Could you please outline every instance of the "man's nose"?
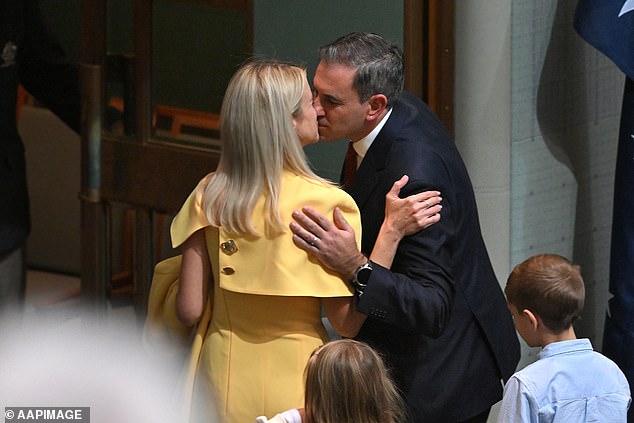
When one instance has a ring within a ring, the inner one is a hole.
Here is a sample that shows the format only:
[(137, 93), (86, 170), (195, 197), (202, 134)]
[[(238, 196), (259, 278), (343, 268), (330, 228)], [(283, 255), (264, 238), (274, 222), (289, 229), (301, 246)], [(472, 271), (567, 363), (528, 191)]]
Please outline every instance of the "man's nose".
[(322, 116), (325, 114), (320, 102), (318, 96), (315, 96), (314, 98), (313, 105), (316, 111), (318, 116)]

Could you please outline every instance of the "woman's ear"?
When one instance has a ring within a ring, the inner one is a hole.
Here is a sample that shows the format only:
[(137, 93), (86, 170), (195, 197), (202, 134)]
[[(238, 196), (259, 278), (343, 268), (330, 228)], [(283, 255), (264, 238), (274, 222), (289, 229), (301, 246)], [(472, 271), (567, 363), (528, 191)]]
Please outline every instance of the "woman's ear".
[(374, 120), (378, 118), (383, 116), (383, 112), (387, 109), (387, 99), (385, 95), (381, 94), (376, 94), (371, 96), (368, 102), (369, 106), (368, 117), (369, 120)]

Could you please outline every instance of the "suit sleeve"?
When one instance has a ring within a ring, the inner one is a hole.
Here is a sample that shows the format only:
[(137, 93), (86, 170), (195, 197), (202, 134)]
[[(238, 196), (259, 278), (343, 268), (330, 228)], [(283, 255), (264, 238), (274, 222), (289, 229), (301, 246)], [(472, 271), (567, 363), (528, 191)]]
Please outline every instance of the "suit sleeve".
[[(357, 310), (373, 318), (395, 327), (400, 331), (413, 334), (423, 334), (430, 337), (439, 337), (450, 319), (455, 289), (452, 259), (452, 243), (456, 231), (454, 219), (452, 215), (452, 200), (443, 181), (450, 177), (442, 165), (442, 160), (425, 167), (429, 175), (423, 175), (419, 170), (415, 180), (410, 177), (410, 181), (402, 192), (401, 197), (431, 189), (439, 189), (443, 196), (443, 208), (439, 222), (424, 230), (401, 240), (391, 270), (375, 265), (364, 294), (357, 299)], [(385, 180), (397, 180), (392, 175)], [(415, 175), (413, 168), (409, 175)]]

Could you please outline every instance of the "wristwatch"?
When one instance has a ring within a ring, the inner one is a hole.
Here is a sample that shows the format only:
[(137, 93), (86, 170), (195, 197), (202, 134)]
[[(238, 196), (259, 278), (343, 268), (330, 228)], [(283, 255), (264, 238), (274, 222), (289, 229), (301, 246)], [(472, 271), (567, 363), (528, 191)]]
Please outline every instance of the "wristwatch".
[(357, 268), (354, 273), (351, 281), (352, 285), (355, 290), (359, 295), (363, 294), (368, 282), (371, 275), (373, 269), (371, 261), (368, 261)]

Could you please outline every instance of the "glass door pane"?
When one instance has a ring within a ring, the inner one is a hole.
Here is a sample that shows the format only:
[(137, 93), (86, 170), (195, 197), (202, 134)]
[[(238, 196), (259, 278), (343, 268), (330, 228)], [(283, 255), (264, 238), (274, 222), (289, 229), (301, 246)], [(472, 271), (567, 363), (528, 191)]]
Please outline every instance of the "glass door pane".
[(250, 57), (249, 11), (239, 2), (233, 2), (239, 6), (218, 5), (214, 2), (188, 2), (168, 0), (154, 0), (152, 6), (152, 95), (153, 133), (155, 138), (219, 149), (218, 137), (219, 113), (225, 89), (231, 76), (239, 65)]

